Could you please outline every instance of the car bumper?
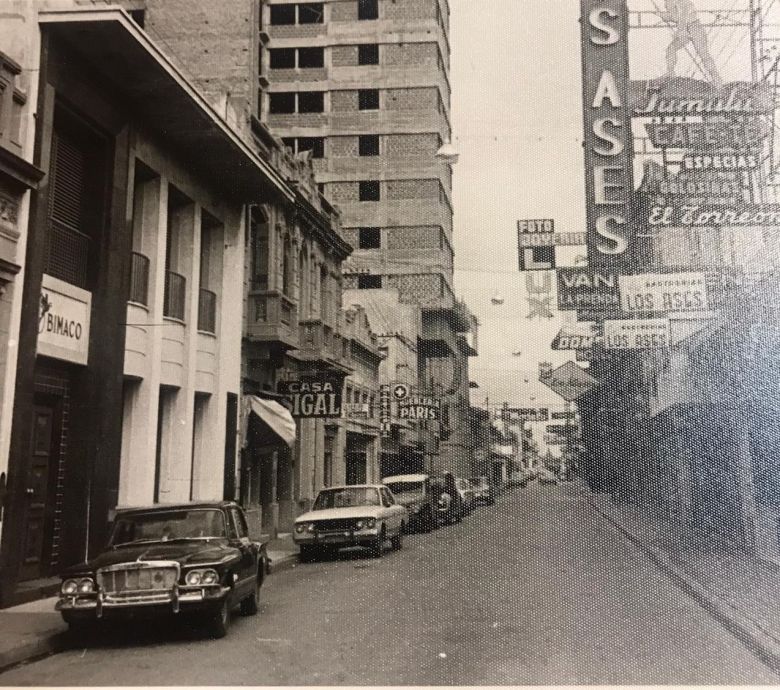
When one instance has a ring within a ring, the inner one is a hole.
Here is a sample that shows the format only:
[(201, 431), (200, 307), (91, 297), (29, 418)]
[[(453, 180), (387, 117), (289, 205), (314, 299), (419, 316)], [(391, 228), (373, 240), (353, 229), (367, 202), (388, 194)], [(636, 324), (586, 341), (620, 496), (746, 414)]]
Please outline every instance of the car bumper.
[(181, 589), (137, 595), (111, 596), (100, 594), (95, 598), (61, 597), (55, 605), (56, 610), (69, 615), (100, 618), (118, 613), (128, 613), (141, 610), (176, 613), (183, 611), (209, 610), (220, 604), (230, 591), (229, 587), (219, 586)]
[(307, 545), (313, 545), (327, 547), (364, 546), (375, 544), (379, 534), (379, 528), (369, 530), (351, 531), (342, 531), (334, 532), (295, 534), (293, 536), (294, 542), (300, 546)]

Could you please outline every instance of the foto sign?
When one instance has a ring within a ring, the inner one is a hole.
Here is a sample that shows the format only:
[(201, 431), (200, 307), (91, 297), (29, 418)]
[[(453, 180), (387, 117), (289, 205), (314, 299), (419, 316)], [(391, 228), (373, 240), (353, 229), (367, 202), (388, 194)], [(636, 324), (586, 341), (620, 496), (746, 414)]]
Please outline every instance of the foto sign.
[(555, 268), (555, 246), (546, 246), (519, 247), (519, 269), (522, 271), (545, 270), (550, 270)]
[(339, 377), (319, 376), (297, 380), (283, 381), (279, 382), (279, 391), (288, 401), (292, 417), (307, 418), (336, 418), (341, 417), (341, 412), (343, 380)]
[(705, 275), (701, 273), (671, 273), (669, 274), (645, 274), (620, 276), (619, 281), (622, 310), (627, 314), (661, 312), (700, 312), (709, 310)]
[(580, 0), (581, 7), (585, 170), (588, 259), (594, 267), (630, 268), (632, 262), (631, 197), (633, 193), (633, 141), (628, 99), (628, 29), (629, 13), (626, 0)]
[(579, 310), (594, 311), (617, 310), (620, 304), (619, 293), (618, 275), (614, 272), (590, 268), (574, 268), (569, 267), (557, 269), (558, 294), (558, 309), (563, 310)]
[(669, 318), (653, 319), (617, 320), (604, 322), (604, 344), (607, 349), (628, 350), (664, 348), (671, 344), (670, 323)]
[(88, 363), (91, 308), (91, 293), (44, 273), (42, 283), (39, 307), (39, 321), (37, 347), (38, 354), (83, 365)]
[(550, 234), (554, 233), (554, 219), (529, 219), (527, 220), (518, 220), (517, 225), (518, 233), (523, 234)]
[(518, 241), (519, 247), (550, 246), (581, 246), (586, 244), (586, 233), (582, 232), (564, 232), (566, 233), (544, 234), (518, 234)]

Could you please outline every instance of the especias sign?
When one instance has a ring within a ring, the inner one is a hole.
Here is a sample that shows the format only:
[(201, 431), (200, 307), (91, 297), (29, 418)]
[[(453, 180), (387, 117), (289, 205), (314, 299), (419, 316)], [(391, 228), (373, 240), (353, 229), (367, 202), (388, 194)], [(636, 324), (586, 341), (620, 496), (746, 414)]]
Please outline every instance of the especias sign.
[(592, 267), (631, 268), (634, 232), (631, 226), (631, 200), (633, 192), (633, 143), (628, 98), (628, 8), (625, 0), (581, 0), (584, 134), (588, 256)]

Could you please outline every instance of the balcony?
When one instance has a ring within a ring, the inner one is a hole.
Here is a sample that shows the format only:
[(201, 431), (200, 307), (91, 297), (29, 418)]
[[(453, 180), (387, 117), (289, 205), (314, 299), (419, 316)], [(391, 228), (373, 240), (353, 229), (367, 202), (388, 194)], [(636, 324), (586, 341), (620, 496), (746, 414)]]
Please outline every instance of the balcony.
[(348, 354), (345, 350), (345, 340), (333, 327), (318, 320), (309, 320), (300, 322), (300, 334), (298, 351), (295, 356), (300, 360), (321, 363), (331, 367), (341, 372), (349, 373), (351, 369), (348, 363)]
[(198, 330), (201, 331), (214, 334), (216, 330), (217, 296), (215, 292), (202, 288), (199, 292), (198, 317)]
[(252, 290), (248, 296), (248, 306), (245, 336), (251, 340), (261, 342), (275, 342), (281, 344), (284, 349), (293, 349), (298, 347), (299, 337), (297, 306), (295, 302), (284, 295), (274, 291), (258, 290)]
[(136, 252), (132, 252), (131, 257), (131, 275), (129, 301), (141, 305), (148, 307), (148, 287), (150, 260), (145, 256)]
[(181, 321), (185, 321), (186, 277), (171, 271), (166, 271), (165, 278), (165, 285), (163, 315), (169, 318), (177, 319)]

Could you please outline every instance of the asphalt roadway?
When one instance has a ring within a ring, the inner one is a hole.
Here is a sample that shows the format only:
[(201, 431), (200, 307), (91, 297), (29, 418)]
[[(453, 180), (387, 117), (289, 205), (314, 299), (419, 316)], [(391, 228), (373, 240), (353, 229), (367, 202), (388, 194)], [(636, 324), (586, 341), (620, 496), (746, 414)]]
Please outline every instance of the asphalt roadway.
[(461, 523), (426, 535), (406, 536), (402, 551), (386, 551), (381, 560), (346, 552), (334, 560), (299, 565), (270, 577), (264, 586), (261, 613), (250, 618), (235, 617), (227, 638), (214, 641), (179, 623), (144, 625), (101, 635), (77, 649), (12, 669), (0, 676), (0, 685), (267, 685), (702, 684), (776, 684), (780, 679), (601, 518), (572, 485), (534, 486), (505, 493), (493, 507), (479, 508)]

